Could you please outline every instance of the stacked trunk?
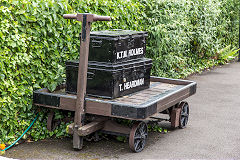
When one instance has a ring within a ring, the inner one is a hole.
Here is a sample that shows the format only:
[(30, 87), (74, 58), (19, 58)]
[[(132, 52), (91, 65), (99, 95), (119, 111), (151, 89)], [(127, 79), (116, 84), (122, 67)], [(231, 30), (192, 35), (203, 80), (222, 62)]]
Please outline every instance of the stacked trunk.
[[(126, 30), (116, 30), (112, 31), (103, 31), (91, 32), (90, 40), (89, 53), (89, 58), (87, 78), (87, 95), (98, 97), (107, 98), (112, 99), (139, 91), (144, 89), (149, 88), (150, 82), (150, 73), (152, 65), (152, 59), (144, 58), (146, 51), (146, 42), (147, 32), (132, 31)], [(72, 94), (76, 94), (77, 90), (78, 69), (78, 65), (79, 61), (78, 60), (74, 61), (66, 61), (66, 92)]]

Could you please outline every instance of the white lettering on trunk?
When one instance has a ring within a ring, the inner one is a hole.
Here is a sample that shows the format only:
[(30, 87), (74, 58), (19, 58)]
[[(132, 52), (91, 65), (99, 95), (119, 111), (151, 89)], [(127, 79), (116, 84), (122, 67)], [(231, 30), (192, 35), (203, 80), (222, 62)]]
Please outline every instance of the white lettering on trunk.
[(120, 91), (129, 90), (129, 89), (144, 85), (144, 78), (140, 78), (142, 79), (133, 80), (133, 81), (126, 82), (122, 84), (119, 84), (119, 89)]
[(128, 57), (140, 55), (144, 54), (143, 49), (143, 47), (139, 48), (137, 48), (121, 51), (116, 53), (117, 60), (118, 59), (122, 59)]

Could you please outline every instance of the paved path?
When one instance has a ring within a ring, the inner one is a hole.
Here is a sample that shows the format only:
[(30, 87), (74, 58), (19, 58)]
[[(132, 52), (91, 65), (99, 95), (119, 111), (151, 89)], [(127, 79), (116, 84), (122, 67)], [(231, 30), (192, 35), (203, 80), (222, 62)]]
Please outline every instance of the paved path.
[(1, 156), (0, 156), (0, 160), (18, 160), (16, 159), (9, 158)]
[[(24, 158), (35, 159), (85, 159), (104, 158), (109, 159), (113, 158), (130, 159), (213, 159), (228, 159), (232, 158), (236, 159), (240, 159), (240, 63), (232, 63), (202, 74), (189, 77), (190, 80), (194, 80), (198, 83), (197, 94), (187, 99), (191, 108), (189, 126), (185, 129), (180, 129), (174, 130), (166, 134), (150, 133), (146, 148), (140, 153), (132, 153), (129, 151), (128, 144), (119, 142), (115, 140), (103, 140), (99, 142), (85, 142), (85, 148), (81, 151), (72, 151), (72, 140), (68, 138), (65, 138), (61, 140), (47, 140), (39, 142), (27, 143), (15, 147), (7, 152), (4, 156), (13, 158), (26, 159)], [(161, 124), (168, 128), (169, 124)]]

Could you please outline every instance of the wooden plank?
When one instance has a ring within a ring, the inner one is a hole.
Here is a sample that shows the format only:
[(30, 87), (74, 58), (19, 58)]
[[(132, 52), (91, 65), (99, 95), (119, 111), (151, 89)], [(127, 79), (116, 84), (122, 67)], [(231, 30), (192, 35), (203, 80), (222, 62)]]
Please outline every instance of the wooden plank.
[(153, 89), (149, 91), (153, 93), (156, 94), (154, 95), (167, 91), (164, 89)]
[[(134, 95), (134, 96), (145, 97), (149, 95), (147, 94), (144, 92), (139, 92), (139, 93)], [(120, 99), (124, 99), (126, 98), (122, 98)], [(150, 97), (151, 96), (149, 96), (149, 97)]]
[(142, 93), (146, 95), (143, 95), (145, 96), (148, 95), (146, 96), (152, 97), (150, 96), (156, 95), (156, 92), (153, 92), (150, 90), (147, 91)]
[(187, 80), (173, 79), (160, 77), (156, 77), (152, 76), (151, 78), (150, 76), (150, 81), (155, 82), (160, 82), (172, 84), (181, 85), (187, 85), (191, 83), (192, 82)]
[(188, 88), (185, 89), (181, 91), (177, 92), (176, 93), (161, 100), (157, 103), (157, 112), (161, 112), (174, 105), (178, 103), (188, 97), (189, 97), (190, 91), (190, 89)]
[(86, 101), (86, 113), (99, 115), (106, 116), (111, 116), (111, 104), (107, 103), (102, 103), (94, 101)]
[(56, 109), (67, 110), (72, 111), (76, 111), (74, 109), (69, 107), (69, 108), (58, 107), (47, 105), (34, 103), (34, 105), (48, 108)]
[(129, 97), (129, 99), (133, 99), (142, 100), (146, 100), (146, 97), (136, 96), (133, 96)]
[(124, 125), (118, 124), (118, 123), (114, 121), (109, 120), (105, 122), (104, 127), (102, 130), (104, 131), (118, 133), (124, 134), (128, 135), (130, 132), (131, 130), (132, 129)]
[(76, 99), (68, 98), (64, 97), (60, 97), (60, 103), (59, 107), (58, 107), (47, 105), (42, 104), (34, 103), (34, 105), (39, 106), (45, 107), (47, 108), (60, 109), (64, 110), (75, 111), (75, 107)]
[(85, 125), (82, 125), (84, 126), (78, 128), (78, 135), (81, 136), (86, 136), (94, 132), (103, 128), (104, 126), (104, 121), (93, 121), (95, 122), (91, 122)]
[(76, 99), (68, 98), (64, 97), (60, 97), (60, 104), (59, 109), (70, 110), (71, 111), (75, 111), (76, 101)]
[(137, 99), (131, 99), (127, 98), (129, 99), (123, 99), (116, 102), (126, 104), (132, 105), (131, 104), (133, 105), (136, 104), (141, 104), (145, 101)]

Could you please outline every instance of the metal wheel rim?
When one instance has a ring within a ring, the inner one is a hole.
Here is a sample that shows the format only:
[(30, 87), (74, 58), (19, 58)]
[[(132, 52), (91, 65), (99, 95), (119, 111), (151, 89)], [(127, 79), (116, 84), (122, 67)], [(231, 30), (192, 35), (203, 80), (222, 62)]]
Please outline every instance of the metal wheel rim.
[(180, 128), (186, 128), (188, 122), (189, 112), (189, 107), (188, 103), (184, 103), (181, 108), (180, 119)]
[(147, 128), (147, 124), (144, 122), (138, 122), (134, 124), (130, 133), (129, 140), (129, 145), (131, 150), (135, 152), (140, 152), (144, 149), (146, 141), (146, 140), (148, 133)]

